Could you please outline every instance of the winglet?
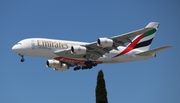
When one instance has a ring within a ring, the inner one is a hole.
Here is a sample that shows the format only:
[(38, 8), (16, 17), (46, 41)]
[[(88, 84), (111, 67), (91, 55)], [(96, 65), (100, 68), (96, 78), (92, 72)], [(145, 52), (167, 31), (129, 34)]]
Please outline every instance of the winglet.
[(144, 28), (151, 28), (152, 27), (157, 29), (159, 27), (159, 23), (157, 22), (151, 22)]
[(157, 53), (165, 50), (172, 47), (173, 46), (165, 46), (161, 47), (147, 51), (136, 54), (136, 55), (143, 56), (151, 56), (156, 54)]

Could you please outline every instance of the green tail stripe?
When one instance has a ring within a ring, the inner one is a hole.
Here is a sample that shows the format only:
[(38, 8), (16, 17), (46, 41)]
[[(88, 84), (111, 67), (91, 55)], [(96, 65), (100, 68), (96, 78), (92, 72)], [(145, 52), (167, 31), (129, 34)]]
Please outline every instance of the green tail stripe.
[(153, 34), (158, 30), (155, 29), (153, 29), (147, 32), (146, 33), (143, 38)]

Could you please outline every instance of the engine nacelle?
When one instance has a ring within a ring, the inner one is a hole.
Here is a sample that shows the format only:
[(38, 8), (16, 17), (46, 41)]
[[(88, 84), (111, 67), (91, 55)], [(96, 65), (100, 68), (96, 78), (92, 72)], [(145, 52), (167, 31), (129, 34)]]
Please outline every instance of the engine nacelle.
[(60, 61), (52, 59), (53, 60), (47, 60), (46, 65), (46, 67), (51, 68), (55, 69), (53, 70), (64, 71), (68, 69), (68, 65), (64, 63), (61, 63)]
[(87, 47), (79, 46), (72, 46), (71, 49), (71, 53), (74, 54), (86, 54), (87, 49), (85, 48)]
[(103, 47), (112, 47), (113, 45), (113, 40), (112, 39), (104, 38), (99, 38), (97, 41), (97, 45)]

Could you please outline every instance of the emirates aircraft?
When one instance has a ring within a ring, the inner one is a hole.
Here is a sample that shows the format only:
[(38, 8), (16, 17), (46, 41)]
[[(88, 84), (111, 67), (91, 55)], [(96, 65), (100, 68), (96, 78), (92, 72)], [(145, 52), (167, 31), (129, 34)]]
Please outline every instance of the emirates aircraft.
[(59, 71), (63, 71), (67, 70), (71, 67), (74, 67), (74, 70), (85, 69), (90, 69), (100, 64), (107, 63), (105, 64), (118, 63), (127, 62), (139, 60), (144, 60), (149, 58), (156, 57), (156, 53), (157, 53), (171, 47), (172, 46), (165, 46), (150, 50), (149, 51), (150, 44), (151, 44), (156, 32), (158, 29), (159, 23), (157, 22), (150, 22), (146, 27), (141, 29), (120, 35), (115, 36), (111, 37), (106, 37), (98, 38), (97, 41), (91, 43), (83, 42), (72, 41), (41, 38), (31, 38), (25, 39), (20, 41), (12, 47), (13, 51), (21, 56), (21, 62), (24, 62), (24, 56), (35, 56), (39, 57), (50, 58), (51, 59), (47, 60), (46, 65), (48, 68), (52, 68), (55, 70)]

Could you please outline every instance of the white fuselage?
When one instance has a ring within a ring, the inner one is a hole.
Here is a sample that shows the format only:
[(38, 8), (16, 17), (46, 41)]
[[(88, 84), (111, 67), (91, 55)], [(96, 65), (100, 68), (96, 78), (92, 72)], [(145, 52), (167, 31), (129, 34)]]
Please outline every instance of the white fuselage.
[[(74, 45), (85, 45), (90, 43), (82, 42), (73, 41), (59, 40), (54, 39), (38, 38), (28, 38), (30, 39), (26, 39), (22, 40), (15, 45), (13, 46), (12, 50), (18, 54), (22, 55), (33, 56), (48, 58), (54, 59), (55, 58), (59, 58), (60, 61), (67, 62), (87, 61), (86, 60), (85, 58), (70, 58), (56, 55), (55, 53), (54, 55), (54, 51), (61, 50), (69, 49)], [(112, 50), (108, 53), (104, 54), (103, 56), (96, 60), (99, 61), (102, 63), (117, 63), (133, 61), (137, 60), (141, 60), (153, 57), (154, 56), (140, 56), (134, 55), (141, 52), (143, 52), (137, 49), (134, 49), (130, 51), (125, 54), (114, 58), (114, 56), (122, 52), (126, 47), (120, 46), (117, 49), (119, 50)]]

